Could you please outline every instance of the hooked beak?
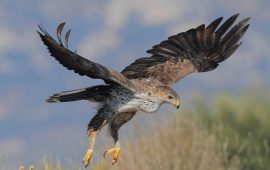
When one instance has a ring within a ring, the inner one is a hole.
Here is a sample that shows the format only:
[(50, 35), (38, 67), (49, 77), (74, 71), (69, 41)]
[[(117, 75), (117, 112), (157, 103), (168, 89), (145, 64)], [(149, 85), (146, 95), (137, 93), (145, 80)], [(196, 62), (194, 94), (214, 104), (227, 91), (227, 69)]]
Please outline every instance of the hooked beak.
[(180, 107), (180, 100), (178, 99), (176, 99), (173, 103), (176, 108), (179, 109)]

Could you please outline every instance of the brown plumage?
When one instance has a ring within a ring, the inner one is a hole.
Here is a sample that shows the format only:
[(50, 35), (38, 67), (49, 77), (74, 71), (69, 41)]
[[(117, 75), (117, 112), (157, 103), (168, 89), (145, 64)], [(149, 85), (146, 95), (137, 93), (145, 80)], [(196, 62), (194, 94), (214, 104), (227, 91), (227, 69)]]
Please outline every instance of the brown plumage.
[(64, 102), (80, 100), (87, 100), (101, 104), (97, 112), (88, 125), (89, 147), (86, 153), (83, 161), (86, 167), (89, 163), (92, 156), (96, 136), (103, 126), (109, 123), (109, 131), (115, 142), (115, 147), (104, 152), (112, 155), (113, 163), (115, 163), (120, 153), (120, 147), (118, 139), (118, 132), (119, 128), (133, 117), (137, 111), (152, 112), (156, 112), (163, 103), (169, 103), (179, 108), (180, 104), (180, 99), (178, 95), (170, 86), (184, 77), (194, 72), (204, 72), (213, 70), (223, 61), (232, 55), (238, 48), (241, 44), (240, 40), (245, 33), (249, 26), (247, 23), (250, 18), (245, 18), (237, 24), (233, 26), (233, 24), (239, 15), (237, 14), (230, 17), (221, 25), (222, 18), (218, 18), (207, 26), (202, 25), (184, 32), (174, 35), (159, 44), (154, 46), (148, 52), (153, 56), (138, 59), (126, 68), (120, 73), (104, 66), (84, 58), (68, 49), (68, 44), (70, 29), (65, 35), (65, 45), (63, 45), (61, 35), (65, 23), (61, 23), (57, 29), (57, 41), (50, 36), (42, 26), (39, 26), (41, 32), (38, 33), (51, 54), (62, 65), (80, 75), (104, 80), (106, 84), (87, 88), (56, 93), (47, 99), (47, 102)]
[(241, 44), (238, 42), (247, 30), (249, 26), (247, 23), (250, 18), (245, 18), (229, 30), (239, 14), (235, 14), (227, 20), (218, 28), (222, 18), (218, 18), (206, 27), (205, 25), (201, 25), (194, 29), (189, 30), (170, 37), (166, 40), (157, 45), (153, 46), (154, 47), (146, 52), (153, 54), (151, 57), (141, 58), (125, 68), (122, 72), (122, 74), (131, 79), (146, 78), (151, 78), (156, 79), (167, 85), (170, 85), (180, 80), (187, 75), (194, 72), (203, 72), (210, 71), (216, 68), (218, 64), (228, 58)]

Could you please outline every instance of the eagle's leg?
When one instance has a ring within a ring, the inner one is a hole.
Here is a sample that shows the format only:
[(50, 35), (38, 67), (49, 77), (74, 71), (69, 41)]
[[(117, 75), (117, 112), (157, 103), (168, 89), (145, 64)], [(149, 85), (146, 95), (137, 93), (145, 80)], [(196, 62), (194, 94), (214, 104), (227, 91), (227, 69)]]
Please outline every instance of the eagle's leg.
[(100, 131), (102, 127), (106, 125), (106, 119), (101, 116), (98, 114), (91, 119), (91, 120), (88, 125), (88, 129), (87, 132), (89, 140), (89, 148), (86, 153), (83, 159), (84, 166), (87, 167), (89, 164), (91, 160), (92, 154), (93, 156), (93, 151), (96, 137), (99, 132)]
[(106, 155), (107, 154), (111, 154), (112, 158), (112, 164), (115, 164), (117, 161), (120, 155), (120, 143), (118, 139), (118, 131), (122, 125), (126, 123), (128, 121), (134, 116), (136, 112), (126, 112), (122, 113), (118, 113), (118, 115), (110, 122), (109, 127), (110, 133), (113, 139), (115, 144), (114, 148), (109, 149), (104, 152), (104, 159)]

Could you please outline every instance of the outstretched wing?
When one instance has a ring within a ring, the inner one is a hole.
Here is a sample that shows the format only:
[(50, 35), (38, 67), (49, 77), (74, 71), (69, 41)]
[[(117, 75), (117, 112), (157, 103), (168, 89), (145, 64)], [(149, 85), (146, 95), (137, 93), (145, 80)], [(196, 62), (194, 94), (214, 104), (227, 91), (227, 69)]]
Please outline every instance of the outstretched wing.
[(157, 45), (153, 46), (154, 47), (146, 52), (154, 55), (150, 56), (152, 57), (141, 58), (125, 68), (122, 72), (122, 74), (131, 79), (148, 78), (156, 79), (166, 85), (171, 85), (189, 74), (195, 72), (206, 72), (215, 69), (219, 63), (231, 56), (241, 44), (240, 40), (250, 25), (247, 24), (249, 18), (244, 19), (230, 29), (239, 14), (237, 14), (232, 16), (228, 19), (220, 26), (219, 25), (223, 18), (222, 17), (215, 20), (209, 25), (206, 28), (204, 24), (197, 27), (170, 37), (166, 40)]
[(39, 25), (40, 30), (41, 32), (37, 31), (40, 36), (43, 42), (47, 47), (52, 57), (53, 56), (61, 64), (65, 67), (70, 70), (72, 70), (76, 73), (83, 76), (87, 76), (91, 78), (100, 79), (104, 79), (105, 83), (112, 84), (117, 84), (125, 87), (133, 91), (135, 90), (135, 88), (134, 84), (123, 75), (120, 73), (111, 69), (105, 67), (99, 64), (82, 57), (74, 52), (70, 51), (68, 48), (68, 41), (70, 33), (70, 30), (66, 33), (65, 38), (65, 47), (62, 42), (61, 37), (62, 30), (65, 24), (66, 23), (61, 23), (57, 28), (57, 34), (58, 42), (50, 36), (47, 32), (43, 27)]

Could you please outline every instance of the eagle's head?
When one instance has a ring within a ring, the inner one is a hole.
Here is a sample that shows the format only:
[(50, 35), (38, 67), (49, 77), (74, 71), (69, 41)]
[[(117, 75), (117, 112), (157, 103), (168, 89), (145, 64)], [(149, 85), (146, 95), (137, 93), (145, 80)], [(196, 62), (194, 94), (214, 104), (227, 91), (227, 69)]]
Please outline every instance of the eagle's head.
[(160, 86), (159, 89), (160, 89), (159, 94), (159, 96), (163, 102), (169, 103), (173, 105), (178, 109), (179, 109), (180, 105), (180, 98), (176, 92), (171, 88), (167, 86)]

